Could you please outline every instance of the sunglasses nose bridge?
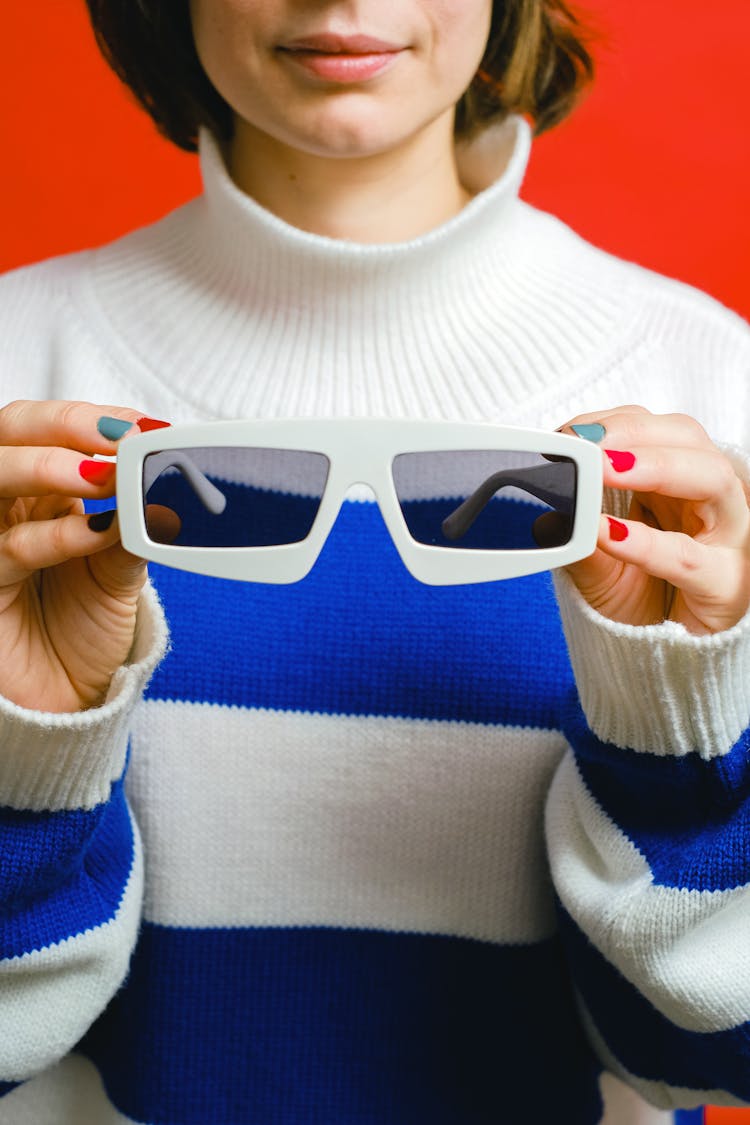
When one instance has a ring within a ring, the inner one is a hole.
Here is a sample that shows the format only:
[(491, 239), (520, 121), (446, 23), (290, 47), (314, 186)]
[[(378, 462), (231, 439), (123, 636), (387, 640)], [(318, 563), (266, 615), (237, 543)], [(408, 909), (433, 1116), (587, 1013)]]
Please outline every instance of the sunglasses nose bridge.
[[(391, 474), (392, 456), (380, 448), (372, 449), (370, 443), (365, 442), (358, 448), (349, 447), (345, 452), (331, 458), (331, 466), (326, 490), (327, 507), (331, 524), (345, 499), (375, 501), (394, 541), (398, 540), (398, 531), (394, 534), (394, 520), (393, 509), (395, 496)], [(365, 488), (370, 495), (361, 494)]]
[(372, 435), (365, 433), (358, 435), (363, 440), (347, 442), (346, 447), (338, 449), (331, 460), (331, 475), (328, 481), (332, 487), (335, 483), (336, 492), (342, 497), (352, 487), (368, 487), (377, 495), (382, 492), (384, 481), (387, 487), (390, 461), (380, 444), (372, 441)]

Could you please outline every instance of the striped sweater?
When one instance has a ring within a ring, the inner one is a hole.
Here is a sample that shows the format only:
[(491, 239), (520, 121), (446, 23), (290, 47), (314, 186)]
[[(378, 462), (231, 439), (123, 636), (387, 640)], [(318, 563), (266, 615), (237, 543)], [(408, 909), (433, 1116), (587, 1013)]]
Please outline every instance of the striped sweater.
[[(420, 586), (404, 569), (371, 497), (348, 498), (316, 566), (303, 582), (284, 587), (229, 582), (151, 566), (133, 649), (101, 707), (70, 716), (24, 710), (0, 698), (0, 1121), (5, 1125), (578, 1125), (652, 1125), (701, 1119), (701, 1104), (750, 1102), (750, 941), (748, 783), (750, 617), (719, 636), (694, 638), (673, 622), (641, 629), (611, 623), (587, 608), (563, 574), (452, 588)], [(508, 167), (495, 168), (498, 139), (491, 131), (459, 156), (474, 201), (444, 226), (408, 244), (362, 247), (293, 230), (236, 189), (208, 135), (200, 143), (205, 193), (159, 222), (109, 246), (16, 271), (0, 281), (0, 395), (124, 404), (172, 421), (237, 417), (391, 417), (494, 421), (554, 428), (575, 414), (628, 402), (696, 415), (749, 476), (741, 448), (750, 444), (750, 336), (744, 322), (702, 294), (607, 255), (517, 197), (531, 142), (524, 121), (509, 122), (516, 144)]]

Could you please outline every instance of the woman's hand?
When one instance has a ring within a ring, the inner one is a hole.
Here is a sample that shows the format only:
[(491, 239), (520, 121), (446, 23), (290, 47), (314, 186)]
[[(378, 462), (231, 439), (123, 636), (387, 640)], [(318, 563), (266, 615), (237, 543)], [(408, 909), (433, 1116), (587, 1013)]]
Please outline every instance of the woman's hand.
[(140, 419), (138, 411), (97, 406), (82, 402), (16, 401), (0, 409), (0, 693), (20, 706), (56, 712), (73, 712), (101, 702), (114, 672), (126, 659), (133, 641), (137, 601), (146, 577), (146, 563), (126, 553), (119, 543), (117, 521), (105, 515), (86, 517), (82, 498), (103, 499), (115, 493), (115, 464), (92, 459), (93, 454), (115, 455), (117, 432)]
[(592, 556), (567, 568), (582, 595), (596, 610), (613, 620), (639, 626), (674, 620), (695, 634), (714, 633), (734, 626), (750, 606), (750, 512), (745, 490), (729, 459), (712, 443), (698, 422), (685, 415), (654, 415), (640, 406), (628, 406), (601, 413), (582, 415), (561, 428), (598, 443), (604, 451), (604, 484), (615, 489), (633, 491), (627, 520), (602, 516), (597, 548)]

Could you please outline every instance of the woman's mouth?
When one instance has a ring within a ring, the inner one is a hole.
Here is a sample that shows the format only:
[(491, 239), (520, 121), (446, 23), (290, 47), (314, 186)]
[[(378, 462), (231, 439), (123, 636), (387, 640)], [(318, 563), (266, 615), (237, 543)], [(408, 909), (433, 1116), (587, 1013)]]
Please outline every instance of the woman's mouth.
[(324, 81), (344, 84), (364, 81), (381, 73), (395, 62), (405, 48), (397, 44), (364, 35), (342, 36), (322, 33), (317, 35), (300, 38), (284, 44), (278, 49), (281, 56), (296, 66)]

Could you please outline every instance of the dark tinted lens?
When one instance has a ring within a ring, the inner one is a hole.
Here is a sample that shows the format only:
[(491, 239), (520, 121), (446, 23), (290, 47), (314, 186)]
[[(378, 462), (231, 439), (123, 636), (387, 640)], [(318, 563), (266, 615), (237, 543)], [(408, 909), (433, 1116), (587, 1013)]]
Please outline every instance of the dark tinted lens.
[(397, 456), (392, 465), (394, 483), (402, 512), (410, 534), (417, 542), (449, 548), (496, 550), (519, 550), (564, 545), (571, 537), (575, 512), (576, 482), (576, 463), (567, 458), (548, 459), (539, 454), (528, 452), (471, 450), (410, 453)]
[(329, 461), (323, 454), (293, 450), (232, 447), (213, 448), (207, 447), (162, 451), (146, 456), (143, 469), (143, 491), (146, 523), (150, 537), (155, 541), (193, 547), (255, 547), (295, 543), (307, 538), (319, 508), (328, 473)]

